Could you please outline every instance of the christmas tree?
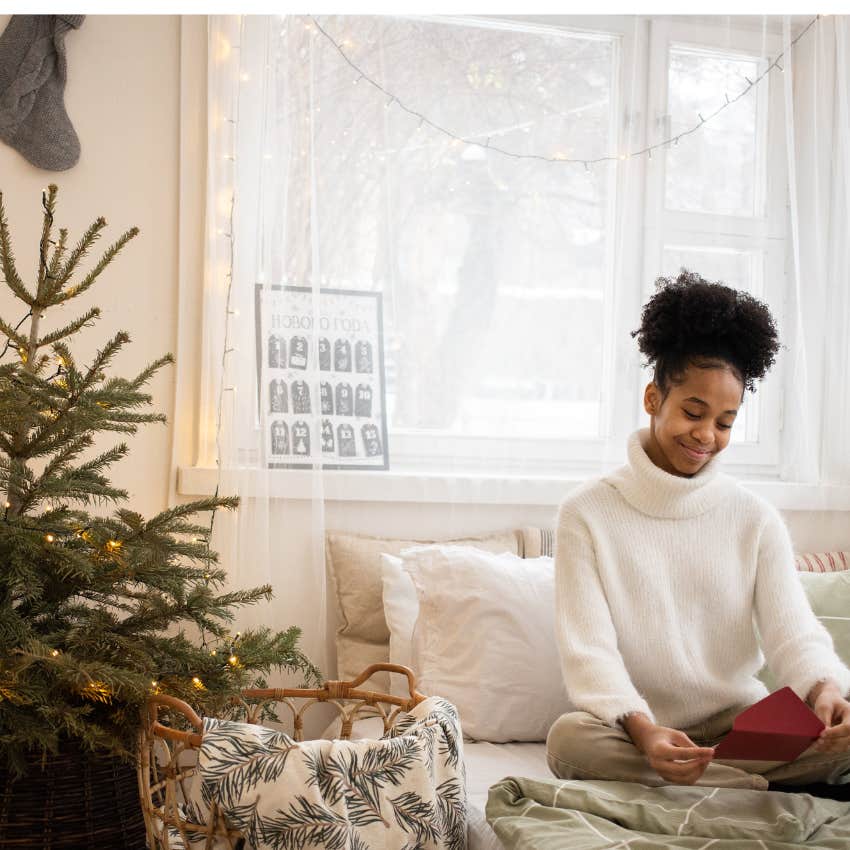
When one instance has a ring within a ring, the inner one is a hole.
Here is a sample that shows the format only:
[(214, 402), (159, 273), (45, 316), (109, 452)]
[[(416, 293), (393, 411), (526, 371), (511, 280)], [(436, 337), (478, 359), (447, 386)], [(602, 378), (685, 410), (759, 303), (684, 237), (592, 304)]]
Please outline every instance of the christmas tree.
[(209, 545), (216, 510), (237, 508), (237, 499), (213, 497), (170, 508), (147, 520), (126, 506), (129, 494), (109, 481), (108, 468), (130, 451), (124, 441), (104, 448), (108, 436), (133, 434), (142, 423), (164, 422), (164, 416), (149, 410), (152, 399), (144, 389), (152, 377), (173, 358), (164, 356), (130, 379), (108, 374), (113, 360), (130, 339), (125, 332), (116, 332), (85, 365), (76, 360), (69, 343), (100, 316), (95, 307), (55, 330), (45, 330), (44, 315), (84, 294), (139, 230), (125, 231), (83, 275), (79, 268), (107, 224), (99, 217), (72, 248), (66, 230), (52, 228), (58, 188), (52, 184), (41, 198), (44, 216), (36, 282), (26, 286), (16, 267), (3, 200), (0, 192), (0, 271), (25, 315), (16, 325), (0, 317), (0, 332), (7, 340), (0, 352), (0, 489), (6, 493), (0, 531), (0, 744), (7, 767), (21, 772), (27, 751), (54, 751), (61, 740), (72, 739), (93, 750), (132, 756), (143, 703), (151, 692), (165, 692), (189, 701), (201, 714), (222, 714), (237, 691), (258, 683), (274, 667), (299, 672), (308, 683), (318, 683), (320, 675), (298, 648), (299, 629), (276, 632), (266, 628), (230, 635), (235, 607), (270, 598), (271, 587), (224, 592), (226, 575)]

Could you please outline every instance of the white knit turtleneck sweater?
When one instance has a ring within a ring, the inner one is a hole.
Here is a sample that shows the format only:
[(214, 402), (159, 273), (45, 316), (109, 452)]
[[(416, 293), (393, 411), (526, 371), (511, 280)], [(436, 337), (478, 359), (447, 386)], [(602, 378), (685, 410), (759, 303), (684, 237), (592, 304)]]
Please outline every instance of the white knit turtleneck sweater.
[(572, 704), (613, 725), (627, 713), (643, 712), (660, 724), (680, 729), (693, 725), (724, 709), (755, 703), (768, 692), (755, 675), (763, 664), (756, 628), (769, 666), (780, 686), (790, 685), (802, 699), (819, 680), (834, 679), (845, 693), (850, 691), (850, 670), (836, 657), (830, 636), (813, 615), (796, 572), (791, 541), (779, 511), (720, 471), (716, 456), (691, 478), (672, 475), (654, 465), (645, 450), (650, 430), (642, 429), (629, 437), (627, 465), (570, 493), (559, 509), (556, 549), (557, 631), (565, 682)]

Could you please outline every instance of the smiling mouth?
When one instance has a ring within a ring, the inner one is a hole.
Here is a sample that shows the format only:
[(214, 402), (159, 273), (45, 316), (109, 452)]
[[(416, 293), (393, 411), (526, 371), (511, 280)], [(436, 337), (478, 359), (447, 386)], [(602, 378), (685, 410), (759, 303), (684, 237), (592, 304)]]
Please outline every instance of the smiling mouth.
[(710, 455), (710, 451), (703, 451), (695, 450), (690, 448), (684, 444), (680, 444), (684, 451), (688, 457), (694, 460), (701, 460), (706, 458)]

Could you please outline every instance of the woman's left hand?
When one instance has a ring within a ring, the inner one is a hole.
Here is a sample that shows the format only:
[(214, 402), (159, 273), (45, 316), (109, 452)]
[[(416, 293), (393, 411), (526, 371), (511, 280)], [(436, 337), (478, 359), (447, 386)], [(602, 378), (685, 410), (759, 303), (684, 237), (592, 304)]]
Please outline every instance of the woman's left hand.
[(812, 747), (815, 751), (838, 753), (850, 750), (850, 703), (845, 699), (837, 685), (829, 680), (817, 684), (809, 693), (807, 700), (812, 709), (826, 727)]

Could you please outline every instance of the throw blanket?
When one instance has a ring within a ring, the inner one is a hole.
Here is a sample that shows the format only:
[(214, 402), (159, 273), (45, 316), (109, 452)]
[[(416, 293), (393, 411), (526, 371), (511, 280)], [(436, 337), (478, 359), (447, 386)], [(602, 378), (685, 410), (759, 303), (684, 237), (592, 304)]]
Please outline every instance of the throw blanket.
[(507, 777), (491, 788), (486, 809), (486, 818), (507, 850), (559, 850), (567, 847), (571, 850), (656, 850), (660, 848), (689, 848), (693, 850), (790, 850), (794, 848), (845, 850), (850, 846), (850, 804), (799, 794), (763, 791), (682, 786), (654, 788), (625, 782), (541, 780)]
[[(443, 699), (430, 697), (409, 712), (401, 714), (389, 732), (379, 740), (297, 742), (287, 735), (261, 726), (206, 718), (198, 771), (186, 801), (186, 813), (197, 822), (209, 823), (212, 804), (217, 801), (229, 825), (242, 833), (253, 850), (300, 850), (305, 847), (332, 850), (419, 850), (463, 850), (466, 846), (466, 794), (460, 727), (455, 707)], [(197, 838), (189, 846), (204, 847), (206, 838)], [(229, 846), (220, 838), (215, 848)]]

